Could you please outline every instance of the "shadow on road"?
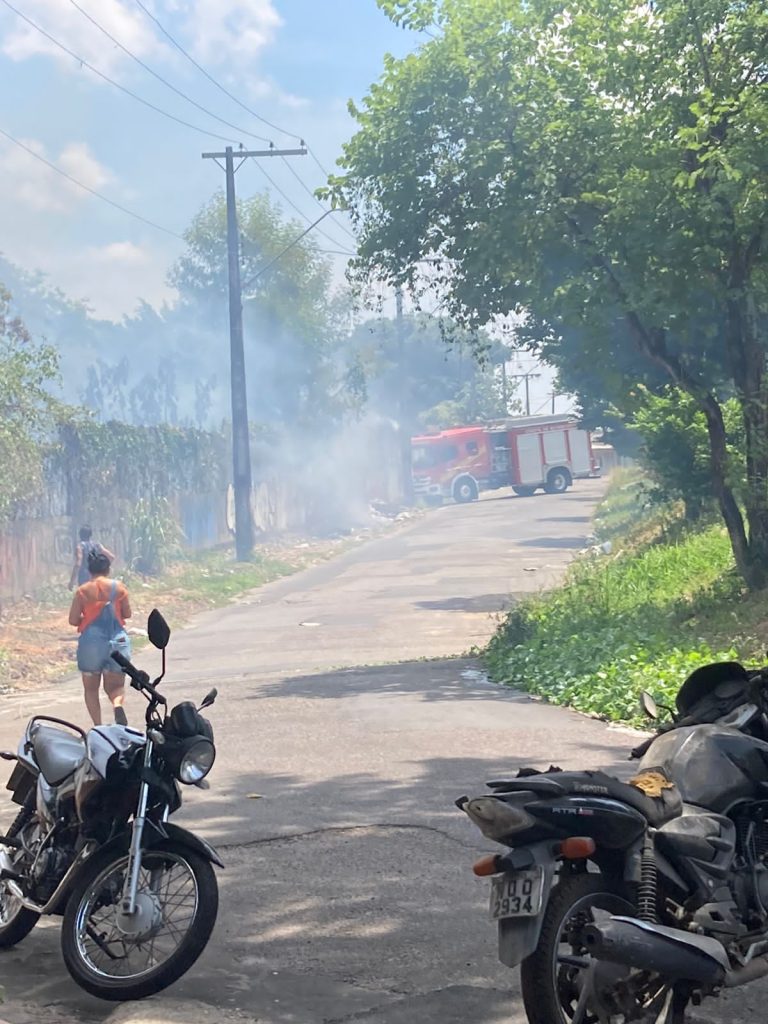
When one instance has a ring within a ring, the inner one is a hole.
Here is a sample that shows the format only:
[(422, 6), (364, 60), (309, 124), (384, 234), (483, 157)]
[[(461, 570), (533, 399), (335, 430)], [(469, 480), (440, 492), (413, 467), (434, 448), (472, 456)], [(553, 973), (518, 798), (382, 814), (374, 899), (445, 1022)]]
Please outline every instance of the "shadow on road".
[(505, 611), (516, 602), (516, 598), (508, 594), (496, 594), (480, 595), (473, 597), (456, 597), (439, 600), (415, 601), (416, 607), (428, 610), (469, 612), (474, 613), (497, 613)]
[(558, 537), (545, 536), (521, 540), (516, 541), (522, 547), (530, 547), (540, 549), (581, 549), (587, 544), (586, 537)]
[[(509, 1005), (509, 1021), (520, 1022), (516, 975), (497, 962), (495, 930), (487, 919), (488, 883), (473, 876), (470, 866), (479, 854), (494, 849), (453, 805), (458, 796), (482, 793), (487, 779), (514, 775), (521, 765), (613, 768), (622, 765), (632, 741), (626, 735), (607, 733), (595, 723), (486, 682), (474, 660), (456, 659), (286, 677), (245, 699), (264, 701), (234, 749), (220, 750), (220, 757), (242, 767), (219, 786), (214, 768), (210, 792), (184, 791), (189, 803), (179, 817), (220, 849), (227, 868), (219, 874), (221, 905), (216, 931), (202, 960), (166, 995), (239, 1009), (262, 1024), (326, 1024), (352, 1018), (366, 1021), (374, 1008), (385, 1007), (373, 1022), (471, 1020), (477, 1024), (507, 1020), (502, 1007)], [(87, 1022), (103, 1022), (112, 1007), (87, 997), (68, 978), (60, 957), (58, 921), (37, 928), (21, 946), (0, 954), (0, 975), (10, 997), (48, 1005)], [(290, 771), (261, 770), (262, 748), (278, 720), (288, 732), (279, 736)], [(307, 706), (312, 732), (290, 731), (292, 709)], [(326, 744), (348, 744), (354, 766), (328, 758)]]

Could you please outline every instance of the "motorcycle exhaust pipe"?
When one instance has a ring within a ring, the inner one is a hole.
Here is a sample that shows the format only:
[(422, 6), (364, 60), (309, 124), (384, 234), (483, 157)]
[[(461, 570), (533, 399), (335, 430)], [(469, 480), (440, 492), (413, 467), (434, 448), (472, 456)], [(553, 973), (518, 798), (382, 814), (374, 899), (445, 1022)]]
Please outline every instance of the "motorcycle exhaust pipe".
[(727, 953), (721, 943), (710, 937), (691, 934), (681, 930), (622, 917), (613, 917), (602, 923), (588, 925), (584, 934), (585, 944), (589, 953), (597, 959), (641, 970), (653, 971), (665, 977), (716, 986), (724, 984), (731, 973)]

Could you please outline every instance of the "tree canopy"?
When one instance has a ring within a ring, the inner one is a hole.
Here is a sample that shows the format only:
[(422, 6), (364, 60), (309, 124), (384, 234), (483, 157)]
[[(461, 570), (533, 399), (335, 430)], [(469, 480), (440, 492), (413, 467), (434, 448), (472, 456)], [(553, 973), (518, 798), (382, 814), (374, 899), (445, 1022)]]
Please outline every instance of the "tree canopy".
[[(331, 180), (331, 190), (351, 207), (361, 239), (355, 270), (359, 276), (374, 273), (418, 287), (423, 259), (429, 259), (453, 316), (475, 326), (515, 311), (529, 316), (528, 344), (545, 348), (551, 361), (565, 364), (578, 344), (598, 362), (626, 349), (691, 397), (706, 419), (712, 481), (741, 572), (752, 586), (764, 586), (768, 569), (768, 377), (766, 370), (768, 259), (764, 243), (768, 204), (768, 12), (762, 4), (714, 0), (667, 0), (662, 4), (628, 0), (477, 0), (378, 0), (390, 17), (414, 28), (436, 25), (435, 38), (402, 60), (387, 58), (384, 74), (355, 113), (360, 128), (344, 149), (341, 175)], [(743, 514), (732, 487), (722, 401), (735, 394), (744, 420), (746, 479)]]
[(11, 310), (9, 293), (0, 287), (0, 466), (0, 520), (6, 518), (20, 503), (32, 498), (38, 493), (46, 441), (49, 440), (54, 406), (49, 389), (57, 376), (57, 362), (54, 349), (34, 342), (24, 324)]

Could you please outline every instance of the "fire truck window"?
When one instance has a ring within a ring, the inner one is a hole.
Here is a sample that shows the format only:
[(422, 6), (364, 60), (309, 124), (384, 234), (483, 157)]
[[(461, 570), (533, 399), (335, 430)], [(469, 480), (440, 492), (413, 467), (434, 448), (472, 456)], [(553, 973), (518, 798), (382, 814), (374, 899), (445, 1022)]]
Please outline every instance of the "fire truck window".
[(478, 445), (476, 441), (469, 441), (466, 445), (466, 449), (468, 454), (472, 455), (476, 455), (478, 452)]
[(412, 465), (417, 469), (427, 469), (437, 467), (443, 463), (455, 461), (459, 455), (458, 446), (451, 444), (434, 445), (413, 446), (412, 451)]

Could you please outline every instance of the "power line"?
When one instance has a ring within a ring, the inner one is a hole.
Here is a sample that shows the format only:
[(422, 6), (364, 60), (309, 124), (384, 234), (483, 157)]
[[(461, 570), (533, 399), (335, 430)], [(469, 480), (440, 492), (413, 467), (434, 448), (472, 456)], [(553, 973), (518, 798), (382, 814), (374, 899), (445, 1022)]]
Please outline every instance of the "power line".
[[(135, 0), (137, 5), (176, 49), (212, 84), (242, 109), (256, 119), (279, 133), (298, 140), (304, 146), (306, 141), (303, 136), (292, 132), (276, 124), (260, 114), (225, 86), (204, 67), (200, 62), (195, 59), (175, 37), (146, 6), (142, 0)], [(309, 154), (316, 164), (325, 178), (329, 178), (330, 174), (312, 149), (307, 146)], [(293, 171), (303, 187), (316, 199), (313, 193), (299, 176), (297, 172)], [(339, 226), (354, 239), (354, 235), (341, 225)]]
[(269, 139), (255, 134), (219, 116), (193, 99), (170, 82), (125, 46), (74, 0), (69, 0), (72, 6), (118, 48), (156, 79), (183, 99), (208, 116), (241, 134), (249, 136), (259, 141), (270, 143)]
[[(325, 211), (327, 208), (317, 197), (308, 185), (304, 181), (288, 161), (282, 158), (285, 165), (301, 186), (322, 211)], [(337, 226), (353, 241), (357, 244), (357, 240), (353, 233), (342, 224), (337, 222)]]
[(308, 147), (309, 154), (315, 162), (327, 180), (330, 176), (330, 174), (320, 161), (312, 149)]
[(210, 138), (215, 138), (225, 142), (234, 141), (229, 138), (195, 125), (166, 111), (140, 96), (99, 70), (87, 61), (75, 53), (22, 12), (15, 7), (7, 0), (0, 0), (10, 10), (78, 63), (92, 72), (102, 79), (143, 105), (165, 117), (183, 126)]
[[(272, 186), (293, 209), (301, 218), (309, 223), (310, 219), (274, 180), (264, 168), (262, 164), (256, 164)], [(340, 246), (338, 240), (329, 235), (322, 229), (318, 227), (317, 232), (322, 235), (335, 246)], [(333, 210), (327, 210), (326, 213), (333, 213)]]
[[(304, 138), (277, 125), (262, 116), (241, 100), (238, 96), (223, 85), (201, 64), (189, 53), (146, 6), (141, 0), (134, 0), (139, 7), (158, 29), (187, 60), (217, 88), (240, 107), (258, 120), (280, 133), (299, 140), (302, 146), (305, 146)], [(326, 208), (317, 198), (312, 190), (296, 170), (288, 162), (284, 160), (291, 173), (300, 185), (317, 204), (324, 212)], [(180, 92), (158, 75), (142, 61), (135, 57), (125, 47), (113, 40), (122, 49), (140, 64), (175, 91)], [(313, 151), (308, 149), (309, 154), (318, 166), (326, 179), (330, 176)], [(76, 0), (69, 1), (103, 31), (109, 38), (113, 38), (85, 12), (80, 7)], [(337, 226), (353, 241), (357, 243), (355, 236), (344, 224), (337, 222)], [(295, 209), (299, 209), (282, 193), (286, 200)], [(231, 127), (237, 127), (219, 118), (224, 123)], [(330, 240), (330, 236), (321, 231), (320, 233)], [(309, 220), (302, 212), (298, 211), (303, 218)], [(206, 109), (195, 103), (201, 109), (210, 114)]]
[(12, 143), (76, 186), (121, 212), (143, 223), (175, 238), (185, 242), (184, 237), (173, 231), (160, 225), (112, 200), (75, 178), (19, 140), (0, 128), (0, 134)]
[(213, 76), (186, 50), (145, 5), (141, 0), (134, 0), (148, 18), (150, 18), (161, 32), (183, 56), (215, 86), (244, 110), (256, 119), (279, 133), (295, 139), (304, 144), (303, 137), (281, 128), (258, 113), (246, 104), (242, 100), (223, 85)]

